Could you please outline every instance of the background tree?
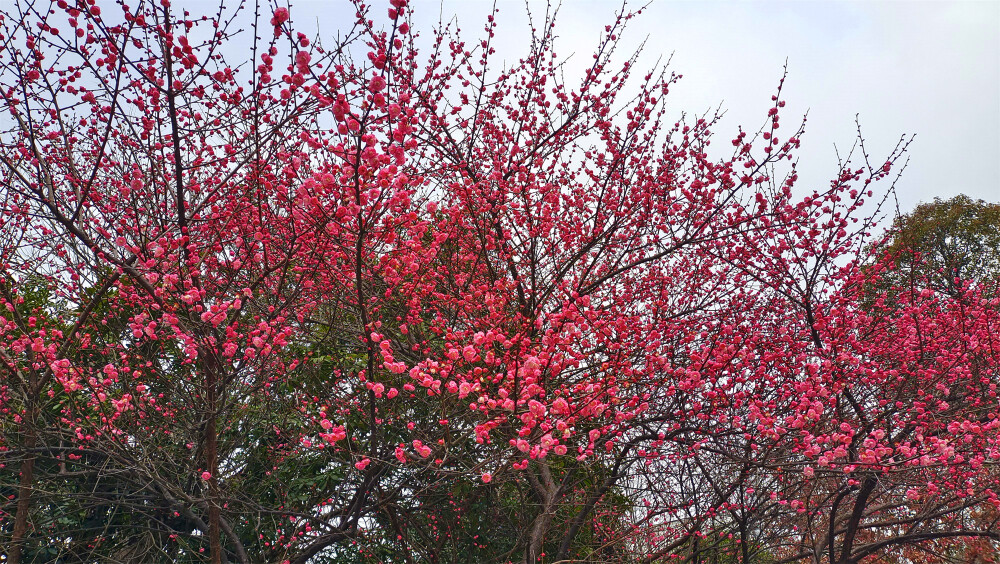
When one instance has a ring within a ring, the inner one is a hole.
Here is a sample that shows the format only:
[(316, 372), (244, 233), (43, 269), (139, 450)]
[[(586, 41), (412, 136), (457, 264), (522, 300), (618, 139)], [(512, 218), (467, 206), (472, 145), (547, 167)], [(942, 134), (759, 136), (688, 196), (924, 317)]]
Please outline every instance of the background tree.
[(893, 256), (898, 273), (892, 282), (899, 287), (907, 287), (917, 283), (925, 284), (936, 291), (954, 296), (961, 294), (963, 284), (975, 282), (997, 291), (995, 286), (1000, 275), (1000, 205), (959, 195), (947, 200), (935, 199), (933, 203), (920, 204), (911, 212), (896, 219), (890, 231), (890, 237), (881, 250)]

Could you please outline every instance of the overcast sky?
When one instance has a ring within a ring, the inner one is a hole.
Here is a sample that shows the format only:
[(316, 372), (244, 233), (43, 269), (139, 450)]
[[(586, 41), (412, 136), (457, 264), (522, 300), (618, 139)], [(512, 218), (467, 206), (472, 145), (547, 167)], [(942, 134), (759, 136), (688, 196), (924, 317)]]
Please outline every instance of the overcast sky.
[[(741, 124), (754, 131), (761, 125), (787, 57), (789, 72), (784, 94), (789, 103), (782, 115), (790, 128), (793, 116), (809, 112), (809, 121), (800, 156), (800, 189), (825, 185), (836, 171), (836, 148), (845, 153), (856, 139), (855, 113), (859, 118), (869, 151), (875, 157), (885, 156), (903, 134), (916, 134), (906, 172), (897, 186), (900, 207), (905, 213), (919, 202), (961, 194), (1000, 202), (1000, 1), (942, 2), (864, 1), (844, 2), (726, 2), (654, 0), (625, 35), (630, 46), (647, 39), (645, 62), (651, 65), (657, 57), (673, 55), (672, 70), (684, 76), (667, 101), (674, 110), (701, 113), (720, 104), (728, 113), (716, 130), (724, 140)], [(620, 2), (595, 0), (563, 0), (557, 27), (557, 52), (585, 64), (604, 26), (612, 21)], [(456, 17), (467, 40), (477, 39), (492, 2), (475, 0), (414, 0), (414, 27), (427, 33), (441, 15)], [(524, 0), (500, 0), (498, 56), (512, 61), (522, 55), (528, 30)], [(331, 7), (337, 1), (300, 1), (293, 4), (292, 17), (306, 29), (316, 22), (321, 36), (349, 18), (351, 12)], [(545, 2), (529, 1), (535, 13), (544, 13)], [(373, 0), (380, 16), (387, 1)]]

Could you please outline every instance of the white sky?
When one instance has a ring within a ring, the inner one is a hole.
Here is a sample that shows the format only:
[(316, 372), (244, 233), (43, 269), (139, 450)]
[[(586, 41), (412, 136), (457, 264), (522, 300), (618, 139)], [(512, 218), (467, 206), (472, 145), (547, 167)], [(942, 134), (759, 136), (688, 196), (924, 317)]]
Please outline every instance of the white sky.
[[(782, 124), (790, 128), (807, 109), (810, 118), (799, 155), (800, 190), (823, 187), (836, 172), (836, 147), (845, 155), (856, 139), (855, 114), (859, 116), (866, 143), (873, 158), (883, 158), (903, 134), (916, 133), (907, 170), (896, 188), (903, 213), (921, 202), (962, 193), (990, 201), (1000, 201), (1000, 0), (936, 2), (876, 1), (827, 2), (813, 1), (699, 1), (654, 0), (630, 26), (623, 47), (632, 49), (645, 38), (645, 66), (653, 64), (659, 56), (673, 56), (672, 70), (684, 76), (666, 101), (675, 110), (700, 114), (721, 104), (727, 115), (716, 130), (716, 144), (725, 144), (739, 125), (754, 132), (762, 123), (787, 57), (789, 67)], [(611, 23), (621, 2), (613, 0), (563, 0), (557, 25), (557, 53), (582, 66), (588, 62), (604, 25)], [(467, 41), (474, 44), (479, 37), (492, 0), (411, 0), (415, 28), (428, 37), (439, 16), (456, 17)], [(297, 28), (307, 33), (317, 29), (321, 36), (334, 33), (352, 20), (354, 14), (345, 0), (298, 0), (290, 11)], [(528, 29), (524, 0), (499, 0), (499, 27), (495, 43), (499, 59), (512, 61), (524, 54)], [(383, 20), (389, 0), (370, 0), (374, 15)], [(528, 0), (538, 19), (545, 12), (545, 1)]]
[[(727, 115), (715, 129), (720, 152), (739, 124), (754, 132), (762, 123), (787, 57), (789, 72), (784, 91), (783, 125), (790, 129), (808, 109), (809, 125), (799, 154), (799, 191), (824, 186), (836, 171), (835, 145), (844, 154), (855, 140), (854, 116), (858, 114), (872, 158), (884, 157), (903, 134), (916, 133), (908, 167), (897, 187), (901, 211), (907, 212), (920, 202), (962, 194), (990, 201), (1000, 202), (1000, 0), (956, 1), (744, 1), (652, 0), (642, 15), (630, 24), (620, 56), (646, 39), (646, 49), (639, 66), (651, 66), (658, 57), (674, 55), (671, 70), (684, 76), (666, 101), (674, 112), (702, 113), (721, 104)], [(557, 27), (557, 54), (572, 57), (570, 67), (587, 65), (604, 25), (612, 22), (620, 0), (563, 0)], [(440, 16), (457, 18), (467, 42), (476, 43), (493, 0), (411, 0), (414, 28), (427, 37)], [(294, 27), (310, 35), (331, 36), (353, 23), (354, 11), (347, 0), (291, 0)], [(524, 0), (497, 0), (500, 11), (496, 45), (499, 60), (513, 61), (524, 54), (528, 28)], [(212, 10), (215, 0), (179, 0), (197, 12)], [(368, 0), (376, 17), (385, 22), (389, 0)], [(526, 0), (538, 17), (545, 12), (545, 0)], [(634, 0), (629, 5), (636, 7), (646, 0)]]

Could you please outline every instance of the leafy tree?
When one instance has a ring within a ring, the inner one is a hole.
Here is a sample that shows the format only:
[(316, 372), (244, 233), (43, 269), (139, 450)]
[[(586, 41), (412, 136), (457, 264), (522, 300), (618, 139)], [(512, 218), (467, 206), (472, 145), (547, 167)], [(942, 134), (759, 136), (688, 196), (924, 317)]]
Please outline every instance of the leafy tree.
[(960, 294), (965, 283), (976, 282), (997, 291), (996, 285), (1000, 277), (1000, 205), (959, 195), (947, 200), (935, 199), (933, 203), (920, 204), (911, 212), (898, 217), (890, 231), (890, 237), (884, 247), (885, 252), (891, 254), (898, 273), (892, 282), (898, 287), (925, 286), (952, 296)]

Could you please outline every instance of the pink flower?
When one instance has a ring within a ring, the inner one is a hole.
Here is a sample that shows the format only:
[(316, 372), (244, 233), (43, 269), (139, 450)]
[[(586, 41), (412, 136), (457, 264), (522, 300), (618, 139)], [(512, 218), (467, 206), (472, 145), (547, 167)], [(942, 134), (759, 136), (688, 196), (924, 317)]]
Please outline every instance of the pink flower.
[(425, 458), (429, 457), (432, 452), (432, 450), (429, 446), (425, 445), (419, 440), (413, 440), (413, 447), (418, 453), (421, 457)]
[(311, 60), (311, 55), (306, 51), (299, 51), (295, 57), (297, 69), (299, 72), (304, 74), (309, 72), (309, 64)]
[(564, 414), (569, 412), (569, 407), (568, 402), (564, 399), (560, 397), (553, 401), (552, 406), (552, 412), (557, 415)]
[(492, 479), (493, 478), (491, 473), (487, 472), (483, 473), (481, 478), (484, 484), (485, 483), (489, 483)]
[(466, 345), (463, 349), (463, 355), (466, 361), (473, 362), (476, 358), (477, 354), (474, 347), (471, 345)]
[(371, 460), (369, 458), (365, 458), (360, 461), (354, 464), (356, 465), (353, 466), (359, 470), (363, 470), (370, 464)]
[(536, 400), (530, 400), (528, 404), (529, 410), (534, 416), (540, 418), (545, 416), (546, 410), (545, 406), (540, 402)]
[(212, 476), (210, 472), (206, 471), (202, 472), (201, 477), (204, 481), (206, 481), (210, 480)]
[(287, 8), (283, 7), (278, 7), (274, 12), (271, 22), (272, 26), (279, 26), (285, 22), (289, 19), (289, 13)]

